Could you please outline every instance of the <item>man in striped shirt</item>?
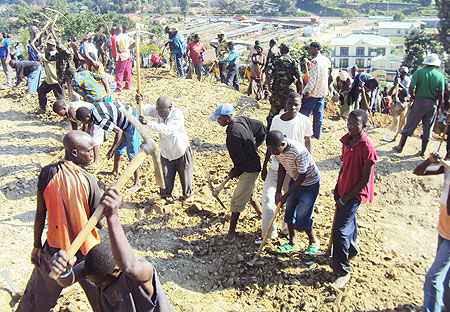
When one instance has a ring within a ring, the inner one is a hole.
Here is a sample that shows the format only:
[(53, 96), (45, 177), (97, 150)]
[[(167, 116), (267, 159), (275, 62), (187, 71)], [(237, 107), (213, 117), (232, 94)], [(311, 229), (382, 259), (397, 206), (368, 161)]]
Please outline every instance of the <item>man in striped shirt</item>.
[[(289, 238), (289, 243), (278, 247), (278, 253), (287, 253), (295, 251), (299, 249), (295, 234), (295, 230), (305, 232), (309, 239), (309, 245), (304, 254), (315, 254), (320, 244), (312, 228), (312, 215), (314, 204), (319, 192), (320, 182), (320, 173), (311, 155), (304, 145), (298, 142), (285, 138), (280, 131), (275, 130), (269, 132), (266, 139), (267, 148), (279, 164), (276, 194), (275, 200), (277, 204), (286, 204), (286, 210), (284, 220), (288, 224)], [(291, 177), (288, 190), (285, 194), (281, 194), (283, 183), (286, 173)]]
[[(124, 115), (119, 110), (119, 108), (123, 107), (138, 118), (138, 112), (130, 106), (119, 102), (113, 102), (109, 103), (103, 102), (99, 102), (93, 104), (91, 109), (84, 107), (78, 108), (76, 112), (76, 119), (89, 126), (92, 124), (100, 126), (104, 130), (110, 132), (115, 132), (115, 137), (112, 146), (106, 155), (109, 160), (114, 154), (114, 167), (111, 173), (112, 174), (117, 176), (121, 158), (121, 156), (125, 151), (125, 147), (130, 161), (131, 161), (139, 149), (140, 145), (140, 134)], [(134, 185), (128, 192), (133, 193), (141, 188), (138, 168), (134, 173), (135, 181)]]

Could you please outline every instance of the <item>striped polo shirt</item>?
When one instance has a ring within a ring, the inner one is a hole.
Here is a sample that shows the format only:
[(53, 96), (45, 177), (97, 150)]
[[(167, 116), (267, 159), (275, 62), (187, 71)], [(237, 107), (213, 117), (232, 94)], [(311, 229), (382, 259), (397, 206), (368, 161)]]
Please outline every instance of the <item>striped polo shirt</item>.
[(131, 113), (135, 116), (137, 116), (137, 111), (129, 105), (124, 104), (120, 102), (113, 102), (109, 103), (103, 102), (93, 103), (92, 110), (93, 120), (94, 124), (98, 125), (106, 131), (111, 132), (115, 125), (124, 131), (125, 131), (132, 125), (129, 121), (119, 110), (119, 108), (124, 107), (127, 111)]
[(320, 174), (318, 168), (315, 163), (311, 155), (304, 145), (300, 143), (286, 138), (287, 146), (285, 150), (279, 155), (274, 155), (275, 160), (284, 167), (287, 173), (294, 181), (298, 179), (301, 174), (306, 174), (305, 180), (300, 184), (303, 186), (307, 186), (312, 185), (320, 181)]

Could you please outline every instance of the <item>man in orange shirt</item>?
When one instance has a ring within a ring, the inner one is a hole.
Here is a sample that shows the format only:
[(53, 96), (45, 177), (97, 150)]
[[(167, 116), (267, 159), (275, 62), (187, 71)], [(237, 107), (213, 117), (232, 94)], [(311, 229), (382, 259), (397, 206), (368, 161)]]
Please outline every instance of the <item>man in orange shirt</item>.
[[(92, 139), (87, 133), (77, 130), (72, 130), (64, 137), (65, 159), (57, 163), (48, 165), (42, 169), (38, 179), (37, 202), (37, 208), (34, 226), (34, 246), (31, 257), (31, 261), (35, 266), (23, 296), (16, 311), (27, 311), (39, 312), (49, 311), (56, 303), (62, 288), (57, 282), (48, 276), (50, 272), (50, 262), (53, 255), (61, 249), (66, 251), (96, 209), (101, 195), (95, 178), (80, 167), (88, 165), (92, 159), (93, 143)], [(100, 243), (100, 237), (94, 228), (81, 247), (77, 254), (78, 261), (82, 261), (92, 247)], [(79, 283), (84, 289), (94, 311), (99, 311), (95, 287), (84, 280)], [(47, 239), (42, 246), (41, 238), (48, 212), (48, 222)], [(103, 225), (104, 219), (97, 225), (98, 229)]]

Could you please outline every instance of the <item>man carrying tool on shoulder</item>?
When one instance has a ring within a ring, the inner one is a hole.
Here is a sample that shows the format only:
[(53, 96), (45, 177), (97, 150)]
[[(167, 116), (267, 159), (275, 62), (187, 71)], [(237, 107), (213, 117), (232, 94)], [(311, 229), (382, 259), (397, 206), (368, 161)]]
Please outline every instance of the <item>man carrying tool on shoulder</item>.
[[(16, 311), (25, 312), (47, 312), (55, 305), (62, 290), (61, 286), (53, 279), (48, 276), (50, 272), (50, 260), (60, 249), (67, 250), (70, 245), (86, 223), (97, 207), (101, 195), (95, 178), (79, 166), (87, 166), (91, 160), (93, 145), (92, 139), (87, 133), (77, 130), (72, 130), (64, 137), (65, 159), (60, 162), (46, 166), (42, 170), (38, 179), (37, 202), (37, 208), (34, 226), (34, 247), (32, 251), (31, 260), (35, 266), (23, 296)], [(76, 256), (79, 262), (83, 260), (91, 248), (100, 243), (100, 237), (95, 229), (91, 231)], [(99, 311), (95, 287), (86, 281), (80, 281), (80, 284), (84, 289), (94, 311)], [(47, 213), (48, 221), (47, 239), (42, 246), (41, 238)], [(104, 225), (104, 219), (96, 225), (99, 229)]]
[(265, 141), (266, 129), (263, 124), (259, 121), (244, 117), (233, 117), (234, 107), (228, 103), (222, 103), (217, 108), (214, 113), (210, 116), (210, 120), (218, 122), (222, 127), (226, 127), (226, 145), (234, 166), (229, 173), (229, 178), (238, 178), (238, 182), (230, 203), (231, 215), (230, 225), (228, 233), (222, 240), (222, 244), (230, 244), (234, 242), (236, 237), (235, 229), (241, 212), (243, 212), (248, 201), (252, 205), (258, 215), (261, 216), (261, 206), (252, 197), (258, 175), (261, 170), (260, 158), (256, 149)]

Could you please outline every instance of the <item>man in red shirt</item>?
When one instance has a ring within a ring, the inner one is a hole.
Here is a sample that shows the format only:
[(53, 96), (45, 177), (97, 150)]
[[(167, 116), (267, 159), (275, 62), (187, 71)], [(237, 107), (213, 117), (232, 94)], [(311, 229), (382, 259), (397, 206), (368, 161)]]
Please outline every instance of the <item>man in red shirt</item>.
[(348, 133), (340, 139), (343, 144), (341, 158), (342, 164), (336, 186), (334, 190), (334, 198), (336, 202), (336, 211), (332, 235), (333, 248), (332, 261), (333, 272), (338, 276), (334, 284), (341, 289), (348, 281), (350, 277), (350, 267), (349, 258), (355, 257), (358, 253), (358, 249), (356, 245), (357, 232), (356, 215), (358, 209), (361, 202), (372, 202), (374, 194), (373, 190), (374, 180), (374, 166), (377, 160), (376, 150), (368, 139), (367, 134), (364, 130), (368, 120), (368, 116), (366, 111), (361, 109), (356, 109), (349, 114), (347, 125), (348, 129)]
[[(195, 33), (194, 40), (188, 43), (187, 47), (188, 55), (190, 56), (192, 64), (196, 74), (199, 81), (201, 80), (202, 72), (202, 62), (203, 60), (202, 55), (205, 50), (206, 50), (204, 46), (200, 41), (200, 35)], [(192, 79), (192, 75), (188, 74), (187, 78)]]

